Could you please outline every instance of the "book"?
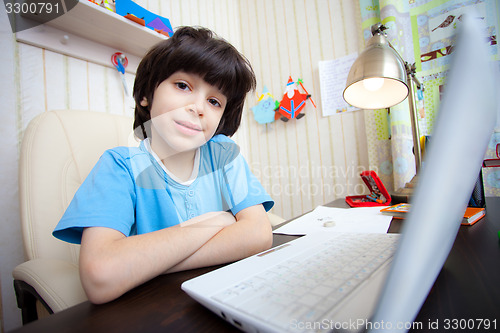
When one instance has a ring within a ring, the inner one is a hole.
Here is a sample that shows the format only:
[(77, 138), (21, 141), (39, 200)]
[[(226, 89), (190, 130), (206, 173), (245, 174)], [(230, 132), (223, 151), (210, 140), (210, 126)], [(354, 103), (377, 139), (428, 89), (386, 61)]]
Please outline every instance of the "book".
[(401, 219), (405, 218), (410, 209), (410, 204), (406, 203), (401, 203), (392, 206), (381, 209), (381, 213), (387, 215), (393, 216), (394, 218)]
[(485, 208), (467, 207), (466, 212), (465, 210), (464, 216), (461, 223), (463, 225), (471, 225), (475, 223), (483, 217), (485, 216)]
[(500, 167), (500, 159), (498, 158), (496, 159), (485, 159), (483, 162), (483, 167)]
[(500, 144), (499, 142), (496, 146), (496, 152), (497, 158), (489, 159), (485, 159), (483, 162), (483, 167), (500, 167)]
[[(409, 203), (400, 203), (380, 210), (382, 214), (389, 215), (397, 219), (404, 219), (410, 210), (411, 206)], [(463, 218), (461, 222), (462, 225), (471, 225), (475, 223), (483, 217), (485, 216), (485, 208), (467, 207)]]

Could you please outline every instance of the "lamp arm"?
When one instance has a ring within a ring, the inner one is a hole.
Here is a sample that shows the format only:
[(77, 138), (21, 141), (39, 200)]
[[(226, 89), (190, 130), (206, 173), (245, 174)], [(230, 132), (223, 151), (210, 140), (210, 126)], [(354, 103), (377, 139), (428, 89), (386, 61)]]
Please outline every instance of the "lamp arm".
[(411, 76), (412, 81), (416, 84), (417, 89), (420, 90), (424, 91), (424, 86), (416, 77), (414, 73)]
[(421, 165), (422, 159), (420, 143), (418, 121), (418, 117), (417, 110), (415, 105), (413, 83), (415, 83), (416, 87), (423, 90), (423, 86), (418, 80), (415, 76), (415, 64), (411, 65), (406, 62), (405, 61), (405, 65), (407, 73), (407, 83), (409, 90), (408, 98), (410, 115), (411, 124), (412, 130), (412, 137), (413, 141), (416, 171), (418, 175)]
[(405, 66), (407, 73), (411, 78), (411, 79), (415, 84), (418, 90), (420, 90), (424, 91), (424, 86), (418, 79), (415, 74), (416, 72), (416, 67), (415, 63), (411, 64), (411, 65), (407, 62), (405, 62)]

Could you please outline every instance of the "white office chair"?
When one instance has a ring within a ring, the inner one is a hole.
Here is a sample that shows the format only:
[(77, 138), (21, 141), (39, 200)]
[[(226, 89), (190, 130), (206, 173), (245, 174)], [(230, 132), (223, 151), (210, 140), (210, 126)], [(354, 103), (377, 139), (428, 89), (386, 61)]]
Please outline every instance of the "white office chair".
[[(133, 118), (88, 111), (61, 110), (42, 113), (31, 121), (24, 135), (19, 165), (19, 185), (22, 232), (27, 261), (17, 266), (13, 271), (14, 283), (18, 305), (22, 312), (23, 324), (38, 319), (37, 305), (41, 304), (48, 313), (54, 313), (87, 300), (80, 281), (78, 267), (79, 247), (59, 240), (52, 236), (52, 232), (69, 204), (74, 194), (104, 151), (112, 147), (138, 145), (132, 134)], [(283, 222), (283, 219), (273, 214), (268, 214), (272, 225)]]
[(14, 283), (18, 305), (22, 312), (23, 324), (38, 319), (37, 304), (42, 304), (50, 314), (88, 300), (81, 286), (78, 269), (79, 247), (53, 238), (52, 232), (71, 200), (74, 194), (104, 151), (116, 146), (133, 144), (132, 128), (133, 118), (88, 111), (61, 110), (42, 113), (33, 119), (27, 127), (22, 143), (19, 167), (19, 187), (22, 233), (27, 261), (17, 266), (13, 271)]

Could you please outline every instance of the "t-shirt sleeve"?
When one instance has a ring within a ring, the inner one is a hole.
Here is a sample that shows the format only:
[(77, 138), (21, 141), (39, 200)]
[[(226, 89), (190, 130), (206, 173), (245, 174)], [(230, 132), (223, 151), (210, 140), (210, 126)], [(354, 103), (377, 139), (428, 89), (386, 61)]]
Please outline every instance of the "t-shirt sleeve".
[(241, 210), (257, 204), (262, 204), (267, 212), (275, 205), (273, 200), (263, 187), (260, 182), (251, 171), (246, 161), (240, 153), (238, 156), (224, 166), (223, 173), (225, 188), (223, 191), (226, 203), (228, 204), (233, 214), (235, 214)]
[(133, 177), (127, 164), (128, 159), (115, 151), (109, 149), (101, 157), (77, 191), (66, 211), (53, 232), (54, 237), (71, 243), (80, 244), (83, 229), (87, 227), (108, 227), (116, 230), (128, 236), (134, 224), (135, 196)]

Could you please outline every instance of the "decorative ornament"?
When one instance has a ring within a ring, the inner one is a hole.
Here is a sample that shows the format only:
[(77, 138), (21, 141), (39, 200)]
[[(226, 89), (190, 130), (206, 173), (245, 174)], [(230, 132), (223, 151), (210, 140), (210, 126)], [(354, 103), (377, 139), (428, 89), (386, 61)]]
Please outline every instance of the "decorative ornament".
[[(302, 111), (306, 104), (306, 101), (311, 98), (311, 96), (304, 87), (300, 78), (295, 83), (290, 75), (286, 88), (286, 90), (281, 101), (279, 102), (279, 106), (274, 110), (278, 112), (276, 112), (275, 119), (280, 119), (285, 122), (289, 120), (294, 118), (299, 119), (305, 115)], [(298, 89), (299, 84), (305, 93), (301, 93)], [(315, 103), (311, 100), (315, 108), (316, 107)]]
[(258, 100), (258, 104), (250, 109), (253, 111), (254, 119), (260, 124), (264, 124), (271, 123), (275, 121), (275, 114), (276, 114), (275, 110), (278, 106), (279, 102), (275, 100), (273, 96), (265, 86), (263, 91)]

